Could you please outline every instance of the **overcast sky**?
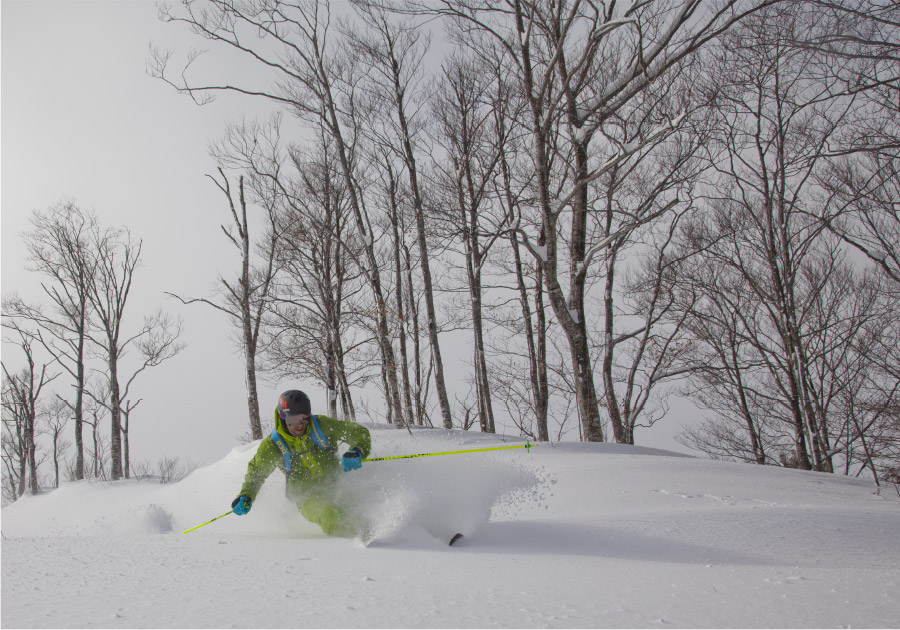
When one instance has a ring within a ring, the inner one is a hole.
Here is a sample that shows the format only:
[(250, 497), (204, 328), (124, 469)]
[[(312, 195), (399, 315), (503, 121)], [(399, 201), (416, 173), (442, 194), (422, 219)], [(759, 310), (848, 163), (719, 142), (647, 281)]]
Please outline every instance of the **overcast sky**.
[[(135, 279), (135, 293), (129, 304), (131, 326), (139, 326), (143, 315), (161, 307), (184, 318), (187, 349), (178, 357), (139, 377), (134, 398), (144, 399), (132, 418), (132, 461), (170, 455), (207, 463), (223, 456), (248, 429), (242, 360), (229, 336), (232, 330), (223, 315), (204, 306), (185, 307), (163, 295), (166, 290), (188, 296), (208, 296), (219, 273), (234, 274), (239, 261), (217, 226), (229, 219), (223, 196), (205, 175), (216, 169), (207, 147), (221, 136), (227, 122), (242, 116), (266, 115), (262, 103), (239, 97), (224, 97), (202, 108), (146, 73), (149, 43), (182, 49), (203, 44), (179, 26), (159, 22), (155, 3), (142, 0), (1, 0), (2, 41), (2, 294), (17, 292), (27, 299), (39, 300), (35, 275), (24, 272), (25, 252), (21, 237), (33, 209), (44, 210), (63, 199), (94, 210), (105, 225), (124, 225), (143, 241), (143, 265)], [(312, 395), (314, 409), (324, 409), (325, 395), (314, 381), (302, 377), (274, 384), (259, 383), (262, 413), (268, 417), (281, 390), (298, 387)], [(642, 445), (682, 449), (671, 440), (677, 423), (670, 422), (638, 435)], [(466, 384), (450, 384), (452, 395), (466, 396)], [(215, 71), (216, 55), (204, 56), (205, 69)], [(16, 366), (18, 359), (4, 346), (4, 362)], [(233, 73), (233, 64), (219, 69)]]

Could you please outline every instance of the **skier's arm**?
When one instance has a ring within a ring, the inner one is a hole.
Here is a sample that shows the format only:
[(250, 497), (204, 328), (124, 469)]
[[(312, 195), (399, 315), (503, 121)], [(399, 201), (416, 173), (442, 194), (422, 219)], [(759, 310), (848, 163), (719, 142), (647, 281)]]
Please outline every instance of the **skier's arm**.
[(367, 457), (371, 451), (371, 438), (369, 430), (363, 426), (356, 423), (347, 421), (334, 419), (326, 416), (317, 416), (317, 418), (323, 426), (323, 430), (327, 431), (327, 436), (332, 443), (343, 442), (350, 447), (358, 447), (362, 452), (362, 458)]
[(342, 440), (350, 446), (359, 448), (362, 452), (362, 458), (367, 457), (371, 451), (371, 437), (368, 429), (356, 423), (346, 422), (346, 437)]
[(274, 469), (278, 460), (281, 456), (276, 449), (274, 443), (270, 440), (263, 440), (260, 445), (256, 453), (249, 463), (243, 486), (238, 494), (249, 498), (255, 502), (256, 496), (264, 482)]

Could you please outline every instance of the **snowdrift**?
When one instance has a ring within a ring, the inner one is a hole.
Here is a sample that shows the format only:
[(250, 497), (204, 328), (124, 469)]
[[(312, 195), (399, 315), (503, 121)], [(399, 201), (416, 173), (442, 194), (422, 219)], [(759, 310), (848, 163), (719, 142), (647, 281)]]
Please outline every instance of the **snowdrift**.
[[(184, 536), (180, 532), (228, 511), (257, 444), (236, 447), (221, 460), (170, 486), (143, 482), (71, 483), (45, 495), (25, 498), (2, 510), (2, 627), (777, 627), (900, 626), (900, 499), (875, 495), (867, 482), (830, 475), (703, 460), (652, 449), (606, 444), (562, 444), (475, 454), (375, 462), (343, 477), (337, 494), (358, 506), (376, 527), (377, 543), (365, 549), (358, 541), (325, 537), (284, 498), (284, 479), (274, 472), (246, 517), (229, 516)], [(519, 444), (522, 440), (455, 431), (398, 431), (382, 427), (373, 429), (374, 456), (382, 456)], [(455, 530), (467, 535), (462, 545), (447, 548), (446, 541)]]
[[(493, 508), (510, 515), (519, 507), (538, 502), (547, 494), (550, 478), (538, 467), (526, 465), (520, 456), (492, 452), (431, 458), (427, 463), (409, 460), (389, 461), (366, 464), (364, 473), (342, 475), (336, 488), (337, 502), (356, 506), (375, 527), (374, 535), (380, 543), (407, 537), (421, 530), (443, 540), (458, 531), (472, 535), (489, 520)], [(5, 536), (103, 536), (181, 532), (226, 512), (241, 486), (247, 466), (260, 441), (236, 447), (220, 461), (197, 470), (178, 483), (166, 485), (132, 481), (68, 483), (51, 493), (37, 497), (27, 496), (3, 511)], [(305, 522), (294, 505), (284, 497), (284, 477), (276, 470), (265, 484), (247, 518), (232, 517), (215, 522), (215, 534), (293, 538), (324, 537), (317, 526)], [(416, 430), (412, 436), (392, 429), (372, 427), (375, 453), (378, 457), (505, 445), (524, 444), (524, 439), (501, 443), (494, 438), (454, 431)], [(197, 529), (195, 535), (210, 533)]]

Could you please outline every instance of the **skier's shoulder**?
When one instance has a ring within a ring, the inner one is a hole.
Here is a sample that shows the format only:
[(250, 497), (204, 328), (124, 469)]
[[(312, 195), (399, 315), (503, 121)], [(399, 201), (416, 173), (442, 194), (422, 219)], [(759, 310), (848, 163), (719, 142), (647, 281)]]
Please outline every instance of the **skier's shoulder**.
[(341, 427), (348, 424), (353, 424), (347, 421), (320, 414), (315, 414), (316, 421), (323, 427)]
[(361, 425), (355, 422), (333, 418), (328, 416), (316, 414), (316, 419), (323, 430), (328, 432), (335, 431), (342, 433), (362, 433), (369, 434), (368, 429)]
[(280, 450), (275, 441), (272, 434), (266, 434), (259, 444), (256, 451), (256, 457), (264, 458), (268, 458), (276, 456), (280, 457), (281, 455)]

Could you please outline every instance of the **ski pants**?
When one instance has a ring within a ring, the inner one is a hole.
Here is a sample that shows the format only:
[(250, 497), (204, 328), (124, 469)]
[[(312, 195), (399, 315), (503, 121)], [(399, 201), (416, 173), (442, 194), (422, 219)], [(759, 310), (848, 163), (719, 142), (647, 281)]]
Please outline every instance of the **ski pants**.
[(305, 497), (298, 500), (300, 512), (309, 522), (319, 525), (324, 533), (329, 536), (348, 537), (354, 536), (356, 532), (343, 510), (328, 500), (318, 497)]

